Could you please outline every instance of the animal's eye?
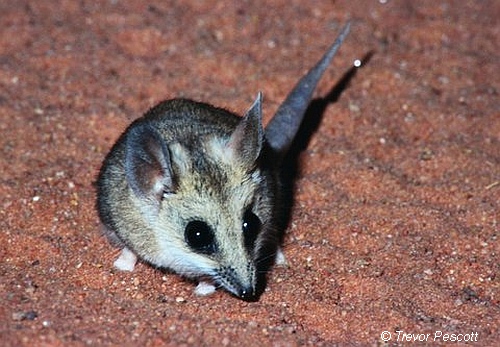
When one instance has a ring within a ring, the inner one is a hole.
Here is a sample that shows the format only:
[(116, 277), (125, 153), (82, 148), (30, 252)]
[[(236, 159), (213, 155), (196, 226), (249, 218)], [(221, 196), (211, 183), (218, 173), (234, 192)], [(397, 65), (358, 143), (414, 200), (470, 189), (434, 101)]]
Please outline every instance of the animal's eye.
[(251, 210), (247, 210), (243, 217), (242, 230), (244, 235), (245, 245), (248, 250), (252, 250), (256, 239), (261, 227), (261, 221)]
[(190, 247), (197, 252), (207, 254), (212, 254), (216, 252), (215, 236), (213, 231), (211, 227), (206, 223), (202, 221), (196, 220), (188, 223), (185, 229), (185, 240)]

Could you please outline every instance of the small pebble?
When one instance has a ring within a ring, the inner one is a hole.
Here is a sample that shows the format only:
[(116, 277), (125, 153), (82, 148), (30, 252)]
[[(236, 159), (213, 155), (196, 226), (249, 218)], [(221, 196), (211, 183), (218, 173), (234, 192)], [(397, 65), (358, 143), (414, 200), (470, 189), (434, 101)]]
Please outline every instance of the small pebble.
[(25, 311), (27, 312), (21, 311), (12, 313), (12, 318), (14, 321), (18, 321), (29, 320), (31, 321), (36, 319), (38, 317), (38, 313), (35, 311), (31, 310), (29, 311)]

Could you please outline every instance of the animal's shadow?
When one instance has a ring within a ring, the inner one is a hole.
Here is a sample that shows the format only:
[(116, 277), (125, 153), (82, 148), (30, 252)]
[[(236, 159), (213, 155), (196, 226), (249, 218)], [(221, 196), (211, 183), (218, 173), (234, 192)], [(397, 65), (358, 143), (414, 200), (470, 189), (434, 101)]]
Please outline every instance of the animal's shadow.
[[(355, 76), (359, 70), (369, 62), (374, 53), (373, 51), (370, 51), (361, 59), (361, 63), (359, 67), (353, 66), (348, 70), (344, 74), (341, 78), (330, 90), (325, 96), (318, 98), (312, 100), (307, 109), (302, 123), (296, 137), (293, 142), (289, 152), (284, 162), (284, 172), (290, 174), (288, 178), (292, 180), (296, 177), (296, 171), (298, 163), (298, 158), (301, 152), (306, 149), (314, 133), (318, 130), (324, 115), (324, 113), (328, 105), (336, 102), (340, 97), (351, 81)], [(296, 169), (291, 172), (287, 170), (292, 168)]]
[[(306, 149), (312, 137), (319, 127), (322, 121), (325, 111), (329, 104), (335, 103), (346, 89), (359, 70), (359, 67), (352, 66), (330, 90), (325, 96), (313, 99), (309, 104), (302, 122), (296, 136), (293, 141), (289, 151), (284, 159), (280, 170), (282, 183), (281, 192), (282, 206), (283, 210), (279, 213), (280, 219), (276, 221), (278, 227), (281, 232), (280, 239), (280, 244), (283, 244), (284, 232), (291, 220), (291, 213), (294, 202), (295, 192), (295, 182), (300, 172), (300, 166), (299, 157), (302, 151)], [(259, 281), (262, 285), (258, 289), (259, 294), (257, 298), (261, 295), (266, 286), (267, 279), (265, 275), (267, 271), (260, 272), (262, 277)], [(369, 51), (361, 60), (360, 68), (367, 64), (375, 52)], [(274, 261), (274, 259), (267, 259), (266, 264), (261, 264), (265, 268), (271, 267)], [(269, 254), (275, 254), (275, 251)]]

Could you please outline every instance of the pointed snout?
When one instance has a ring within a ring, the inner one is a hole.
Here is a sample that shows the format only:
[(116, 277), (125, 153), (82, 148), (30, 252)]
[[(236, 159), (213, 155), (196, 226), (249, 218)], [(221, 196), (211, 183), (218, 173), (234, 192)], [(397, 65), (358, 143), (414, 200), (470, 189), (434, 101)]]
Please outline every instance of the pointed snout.
[(234, 267), (228, 266), (219, 268), (218, 271), (217, 282), (225, 289), (234, 296), (242, 300), (249, 302), (254, 302), (258, 300), (262, 293), (264, 288), (262, 278), (255, 276), (255, 269), (252, 263), (248, 263), (248, 267), (239, 272), (236, 271)]
[(259, 296), (256, 292), (254, 288), (250, 287), (248, 288), (244, 288), (240, 289), (238, 293), (238, 297), (243, 300), (249, 302), (254, 302), (258, 300)]

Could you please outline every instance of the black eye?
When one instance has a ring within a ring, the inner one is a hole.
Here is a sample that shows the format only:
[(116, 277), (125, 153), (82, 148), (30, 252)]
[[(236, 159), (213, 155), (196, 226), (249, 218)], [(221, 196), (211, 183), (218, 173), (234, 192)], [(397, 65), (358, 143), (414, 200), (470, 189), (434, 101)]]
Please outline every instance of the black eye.
[(194, 250), (200, 253), (209, 254), (213, 254), (216, 250), (215, 238), (214, 233), (210, 226), (206, 223), (202, 221), (196, 220), (188, 223), (185, 229), (185, 239), (188, 245)]
[(242, 229), (244, 236), (245, 246), (249, 251), (253, 250), (255, 241), (260, 230), (261, 226), (261, 221), (251, 210), (247, 210), (243, 217)]

